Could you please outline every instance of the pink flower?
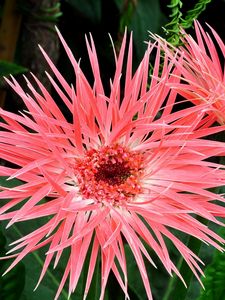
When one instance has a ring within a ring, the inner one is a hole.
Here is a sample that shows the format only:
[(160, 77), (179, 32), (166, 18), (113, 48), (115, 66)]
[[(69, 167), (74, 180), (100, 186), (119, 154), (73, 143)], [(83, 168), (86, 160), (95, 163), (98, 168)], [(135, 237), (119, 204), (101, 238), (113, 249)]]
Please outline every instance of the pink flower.
[[(69, 85), (42, 49), (43, 54), (53, 71), (57, 80), (46, 74), (71, 115), (73, 121), (68, 121), (51, 96), (37, 78), (33, 75), (40, 93), (27, 81), (30, 94), (25, 93), (14, 77), (7, 81), (24, 102), (28, 111), (16, 114), (0, 109), (2, 119), (0, 135), (0, 155), (2, 159), (13, 163), (16, 167), (0, 166), (0, 175), (21, 179), (23, 184), (14, 188), (1, 188), (0, 199), (11, 199), (0, 208), (0, 220), (9, 220), (8, 226), (19, 222), (48, 216), (43, 226), (16, 241), (10, 252), (17, 252), (9, 257), (16, 258), (7, 271), (11, 269), (29, 253), (41, 247), (49, 245), (39, 283), (48, 269), (51, 260), (57, 266), (64, 249), (70, 247), (70, 255), (55, 299), (58, 298), (66, 280), (69, 279), (69, 295), (75, 290), (89, 248), (91, 253), (84, 296), (85, 299), (90, 287), (98, 253), (101, 253), (101, 292), (100, 299), (103, 299), (109, 273), (113, 272), (128, 299), (127, 270), (124, 243), (128, 244), (137, 263), (149, 299), (153, 298), (143, 256), (154, 266), (153, 262), (142, 241), (147, 243), (158, 256), (171, 276), (174, 271), (183, 281), (182, 276), (170, 258), (165, 241), (168, 237), (178, 250), (199, 280), (199, 274), (203, 274), (198, 263), (202, 261), (170, 230), (172, 228), (193, 236), (221, 250), (220, 244), (225, 241), (196, 219), (196, 214), (217, 224), (222, 224), (214, 217), (225, 214), (225, 208), (212, 200), (224, 201), (223, 197), (206, 189), (225, 184), (225, 174), (220, 165), (206, 160), (212, 156), (224, 154), (225, 144), (204, 139), (207, 135), (220, 131), (222, 127), (202, 128), (199, 124), (208, 106), (203, 104), (175, 112), (171, 112), (177, 95), (167, 87), (179, 80), (169, 74), (173, 65), (165, 56), (163, 68), (159, 79), (160, 54), (161, 49), (158, 45), (152, 79), (149, 88), (149, 57), (154, 46), (149, 44), (143, 59), (136, 71), (132, 76), (132, 37), (129, 44), (124, 84), (121, 77), (125, 54), (126, 38), (125, 34), (119, 55), (115, 58), (116, 68), (114, 78), (110, 83), (111, 91), (109, 95), (105, 94), (101, 79), (97, 56), (92, 38), (86, 43), (94, 78), (93, 87), (88, 82), (60, 33), (58, 33), (75, 72), (75, 87)], [(44, 202), (40, 201), (45, 197), (49, 198)]]
[(190, 100), (195, 104), (202, 103), (210, 104), (211, 110), (208, 114), (212, 124), (215, 120), (221, 124), (225, 124), (225, 74), (224, 69), (225, 49), (225, 45), (215, 30), (208, 25), (211, 32), (211, 35), (207, 33), (197, 21), (195, 21), (195, 32), (197, 40), (194, 39), (183, 30), (181, 32), (183, 36), (182, 40), (184, 45), (179, 49), (180, 55), (180, 59), (176, 66), (180, 72), (184, 80), (185, 81), (174, 86), (181, 95)]

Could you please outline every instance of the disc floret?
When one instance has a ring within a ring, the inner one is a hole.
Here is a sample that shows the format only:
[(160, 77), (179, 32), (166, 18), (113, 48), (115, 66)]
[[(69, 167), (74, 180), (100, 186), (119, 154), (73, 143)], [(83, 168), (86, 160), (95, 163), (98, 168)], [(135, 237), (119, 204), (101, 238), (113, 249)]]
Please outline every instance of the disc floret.
[(76, 168), (77, 177), (80, 193), (86, 198), (92, 198), (98, 201), (108, 201), (117, 203), (123, 201), (132, 201), (135, 197), (135, 196), (141, 192), (141, 176), (143, 172), (143, 154), (134, 151), (130, 151), (129, 149), (118, 144), (108, 146), (104, 146), (99, 149), (92, 149), (87, 151), (85, 157), (77, 161)]

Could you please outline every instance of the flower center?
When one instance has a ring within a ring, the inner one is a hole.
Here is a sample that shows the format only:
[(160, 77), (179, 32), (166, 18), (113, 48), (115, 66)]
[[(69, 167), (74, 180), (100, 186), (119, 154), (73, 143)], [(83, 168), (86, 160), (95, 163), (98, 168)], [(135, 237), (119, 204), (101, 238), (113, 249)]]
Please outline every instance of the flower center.
[(118, 162), (113, 164), (111, 161), (107, 163), (102, 165), (97, 169), (97, 173), (95, 174), (95, 178), (98, 183), (101, 180), (106, 182), (111, 185), (118, 185), (124, 183), (129, 176), (131, 175), (130, 171), (130, 167), (126, 166), (125, 163), (122, 163)]
[(140, 152), (131, 151), (120, 145), (116, 144), (111, 146), (104, 146), (97, 150), (93, 149), (87, 151), (85, 157), (76, 161), (75, 172), (79, 187), (80, 193), (86, 198), (92, 198), (98, 201), (109, 201), (115, 203), (123, 201), (131, 201), (136, 195), (140, 193), (142, 189), (141, 186), (140, 181), (143, 171), (143, 156)]

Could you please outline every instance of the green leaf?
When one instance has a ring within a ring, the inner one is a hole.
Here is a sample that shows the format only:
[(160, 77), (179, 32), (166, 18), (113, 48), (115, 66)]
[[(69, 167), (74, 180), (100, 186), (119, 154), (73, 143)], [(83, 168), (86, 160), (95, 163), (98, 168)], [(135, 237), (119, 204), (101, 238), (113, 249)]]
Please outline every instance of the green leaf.
[(18, 186), (22, 184), (22, 182), (20, 180), (16, 179), (7, 180), (8, 177), (4, 176), (0, 176), (0, 187), (2, 186), (10, 188)]
[(146, 300), (147, 298), (146, 294), (142, 281), (140, 274), (138, 270), (136, 262), (134, 258), (131, 250), (129, 246), (127, 245), (125, 245), (125, 250), (127, 263), (128, 281), (128, 286), (130, 291), (133, 295), (132, 300)]
[[(16, 267), (4, 276), (0, 278), (0, 299), (14, 300), (18, 300), (23, 290), (25, 282), (25, 268), (23, 263), (19, 263)], [(1, 225), (0, 227), (0, 256), (4, 256), (5, 255), (5, 251), (6, 239), (2, 232)], [(13, 260), (1, 260), (0, 263), (0, 274), (3, 274), (8, 267), (9, 267), (10, 263)]]
[[(65, 270), (68, 260), (69, 254), (69, 249), (64, 250), (61, 258), (56, 269), (53, 269), (53, 264), (50, 265), (44, 278), (35, 292), (33, 291), (38, 281), (44, 262), (48, 248), (47, 246), (44, 248), (38, 249), (38, 250), (27, 255), (23, 260), (24, 274), (24, 283), (25, 285), (20, 298), (17, 296), (14, 300), (25, 300), (54, 299), (56, 293)], [(28, 221), (20, 222), (12, 226), (8, 230), (4, 229), (5, 236), (8, 241), (4, 240), (4, 245), (8, 244), (35, 230), (45, 224), (49, 217), (45, 217)], [(84, 288), (86, 279), (84, 270), (81, 274), (75, 293), (71, 295), (70, 300), (81, 299), (83, 298)], [(0, 186), (13, 187), (20, 185), (22, 182), (16, 179), (7, 180), (7, 177), (0, 177)], [(66, 291), (67, 285), (62, 291), (59, 300), (67, 300), (68, 296)], [(1, 243), (3, 243), (3, 239), (0, 239), (0, 249), (2, 249), (2, 255), (5, 255), (8, 249), (4, 249), (1, 247)], [(14, 274), (14, 270), (20, 266), (20, 264), (17, 265), (9, 274)], [(94, 289), (100, 288), (100, 283), (97, 279), (98, 286)], [(0, 293), (0, 299), (12, 300), (9, 298), (2, 298)], [(1, 200), (5, 202), (10, 200)], [(1, 224), (5, 225), (5, 221)], [(8, 262), (8, 266), (9, 264), (8, 260), (3, 262)]]
[[(46, 275), (36, 291), (33, 291), (36, 285), (39, 278), (46, 255), (45, 254), (47, 248), (43, 249), (40, 249), (28, 255), (23, 259), (23, 263), (20, 263), (7, 274), (3, 278), (3, 279), (10, 275), (15, 277), (12, 281), (16, 284), (16, 275), (19, 281), (23, 278), (24, 282), (23, 284), (24, 288), (21, 292), (16, 294), (16, 298), (10, 298), (7, 294), (7, 298), (3, 298), (0, 293), (0, 299), (14, 300), (29, 300), (50, 299), (54, 299), (57, 290), (66, 265), (66, 259), (64, 255), (57, 268), (53, 273), (51, 267), (47, 271)], [(17, 224), (12, 226), (8, 229), (3, 229), (4, 236), (6, 237), (6, 241), (4, 241), (4, 245), (9, 244), (14, 241), (29, 233), (33, 231), (44, 224), (47, 220), (47, 218), (43, 218), (39, 219), (35, 219), (30, 221), (21, 222)], [(21, 181), (16, 179), (8, 180), (4, 176), (0, 178), (0, 186), (13, 187), (20, 185)], [(67, 300), (67, 293), (63, 290), (59, 299), (60, 300)], [(5, 255), (8, 249), (4, 249), (1, 246), (2, 251), (1, 255)], [(9, 266), (9, 261), (7, 260), (2, 261), (7, 263)], [(0, 247), (3, 239), (0, 238)], [(21, 268), (24, 267), (24, 271), (22, 274)], [(1, 274), (5, 271), (0, 270)], [(2, 225), (6, 224), (2, 221)], [(10, 200), (3, 200), (4, 202)], [(21, 275), (24, 274), (24, 277)], [(21, 297), (19, 298), (20, 293)], [(1, 280), (0, 283), (1, 286)]]
[(11, 63), (7, 61), (4, 61), (0, 60), (0, 78), (4, 76), (7, 76), (11, 74), (14, 75), (21, 73), (24, 73), (28, 71), (28, 69), (22, 66), (18, 65), (14, 63)]
[(143, 42), (149, 40), (149, 35), (148, 31), (156, 33), (160, 33), (162, 25), (165, 23), (165, 17), (162, 13), (160, 9), (159, 0), (139, 0), (133, 15), (129, 29), (133, 30), (134, 34), (134, 41), (137, 54), (138, 58), (141, 58), (146, 48), (146, 44)]
[(114, 0), (114, 2), (120, 11), (121, 11), (124, 4), (124, 0)]
[[(101, 290), (100, 286), (101, 287), (100, 265), (100, 254), (98, 254), (98, 255), (94, 272), (92, 280), (89, 291), (87, 296), (87, 300), (98, 299), (100, 295)], [(86, 270), (88, 270), (88, 263), (87, 258), (85, 263), (86, 265)], [(91, 254), (89, 249), (89, 251), (89, 257)]]
[[(202, 279), (203, 285), (204, 283), (205, 290), (202, 290), (201, 294), (197, 300), (224, 300), (225, 298), (225, 284), (224, 286), (225, 278), (225, 253), (222, 253), (217, 250), (215, 250), (213, 259), (211, 263), (207, 267), (205, 271), (205, 278)], [(221, 237), (225, 238), (225, 228), (221, 228), (218, 233)]]
[(82, 2), (82, 4), (80, 0), (65, 0), (73, 7), (85, 17), (89, 19), (93, 22), (95, 23), (100, 21), (101, 17), (101, 0), (87, 0)]
[[(22, 260), (24, 264), (25, 270), (25, 286), (20, 298), (17, 297), (16, 300), (29, 300), (50, 299), (54, 299), (57, 290), (62, 276), (63, 276), (65, 265), (60, 265), (57, 269), (52, 271), (52, 266), (49, 267), (43, 280), (35, 292), (33, 291), (37, 283), (44, 263), (45, 255), (47, 248), (43, 248), (29, 254)], [(44, 223), (44, 218), (40, 219), (36, 219), (31, 221), (22, 222), (12, 226), (9, 229), (5, 230), (5, 235), (7, 238), (7, 245), (39, 227)], [(63, 290), (59, 299), (62, 300), (67, 300), (67, 293)], [(61, 264), (66, 262), (63, 259), (60, 263)]]

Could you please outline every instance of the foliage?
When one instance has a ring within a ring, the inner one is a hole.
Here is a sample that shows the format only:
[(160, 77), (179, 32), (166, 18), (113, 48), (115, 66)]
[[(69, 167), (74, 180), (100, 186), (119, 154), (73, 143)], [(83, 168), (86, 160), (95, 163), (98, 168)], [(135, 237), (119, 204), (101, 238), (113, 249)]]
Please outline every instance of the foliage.
[[(208, 265), (205, 271), (205, 276), (202, 280), (205, 288), (205, 290), (202, 290), (201, 294), (197, 300), (224, 300), (225, 298), (225, 284), (224, 286), (225, 278), (225, 253), (217, 251), (215, 251), (212, 263)], [(225, 228), (221, 228), (219, 232), (220, 236), (224, 237), (225, 239)]]
[[(18, 300), (20, 296), (22, 293), (25, 282), (25, 270), (24, 263), (21, 262), (12, 270), (4, 276), (0, 278), (0, 299), (14, 300)], [(6, 243), (6, 239), (3, 234), (1, 227), (0, 228), (0, 253), (2, 257), (5, 253), (4, 254)], [(0, 274), (4, 273), (4, 272), (7, 268), (9, 265), (9, 261), (7, 260), (1, 260), (0, 263)]]
[[(160, 8), (159, 0), (155, 0), (123, 1), (115, 0), (119, 10), (120, 10), (120, 19), (119, 30), (121, 34), (124, 30), (125, 26), (126, 27), (134, 32), (134, 40), (135, 46), (137, 53), (138, 58), (143, 54), (145, 47), (144, 41), (148, 40), (148, 31), (160, 33), (162, 27), (166, 19)], [(124, 2), (123, 6), (121, 2)]]
[(164, 26), (167, 34), (167, 40), (176, 46), (180, 43), (180, 28), (189, 28), (193, 25), (193, 21), (198, 18), (198, 17), (206, 8), (207, 4), (211, 2), (211, 0), (199, 0), (195, 3), (194, 8), (189, 10), (184, 15), (182, 12), (183, 2), (180, 0), (171, 0), (171, 3), (167, 6), (171, 9), (171, 13), (169, 16), (172, 20)]
[[(12, 270), (3, 277), (0, 277), (0, 299), (7, 300), (25, 300), (54, 299), (59, 283), (64, 272), (64, 269), (68, 259), (68, 255), (64, 252), (57, 267), (53, 271), (53, 263), (50, 268), (47, 270), (46, 275), (34, 293), (34, 289), (38, 281), (44, 263), (46, 247), (44, 250), (40, 249), (28, 255)], [(6, 250), (5, 246), (27, 234), (32, 230), (39, 227), (45, 223), (46, 218), (36, 219), (29, 222), (29, 226), (24, 222), (14, 225), (8, 229), (0, 229), (0, 252), (1, 256), (5, 256)], [(96, 299), (100, 292), (99, 259), (98, 261), (93, 280), (87, 300), (91, 300)], [(70, 300), (81, 299), (84, 292), (87, 268), (82, 273), (76, 289), (75, 293), (71, 295)], [(7, 177), (0, 177), (0, 186), (11, 187), (19, 186), (22, 182), (16, 179), (8, 180)], [(2, 260), (0, 263), (0, 276), (7, 268), (13, 260)], [(67, 293), (64, 288), (59, 299), (64, 300), (68, 299)], [(2, 227), (6, 226), (5, 221)], [(107, 294), (105, 299), (107, 300)]]
[[(21, 262), (12, 270), (4, 276), (0, 278), (0, 299), (6, 300), (18, 300), (20, 296), (22, 293), (25, 283), (25, 268), (24, 263)], [(1, 257), (5, 255), (7, 242), (8, 242), (1, 225), (0, 226), (0, 255)], [(6, 182), (6, 177), (0, 177), (0, 186), (4, 186), (11, 187), (16, 186), (20, 184), (20, 181), (16, 179), (11, 181)], [(5, 271), (12, 261), (13, 260), (0, 260), (0, 274), (2, 275)]]
[(0, 78), (4, 76), (8, 76), (10, 74), (15, 75), (20, 73), (24, 73), (28, 71), (27, 70), (25, 67), (18, 65), (14, 63), (11, 63), (7, 61), (1, 61), (0, 59)]
[(211, 0), (199, 0), (194, 6), (194, 8), (187, 11), (186, 14), (185, 18), (183, 19), (181, 23), (181, 27), (186, 28), (190, 28), (192, 26), (193, 22), (193, 20), (197, 19), (202, 12), (206, 9), (207, 4), (211, 2)]

